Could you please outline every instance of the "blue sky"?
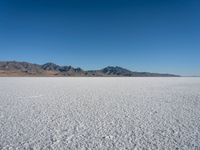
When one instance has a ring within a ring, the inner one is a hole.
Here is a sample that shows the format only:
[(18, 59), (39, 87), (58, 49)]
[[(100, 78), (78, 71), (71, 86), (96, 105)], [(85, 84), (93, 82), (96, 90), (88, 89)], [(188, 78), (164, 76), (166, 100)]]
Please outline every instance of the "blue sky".
[(78, 66), (84, 69), (93, 69), (102, 68), (109, 65), (120, 66), (133, 70), (139, 71), (162, 72), (173, 73), (183, 75), (200, 75), (200, 1), (198, 0), (110, 0), (0, 0), (0, 60), (8, 60), (27, 61), (42, 64), (48, 62), (53, 62), (62, 65), (67, 65)]

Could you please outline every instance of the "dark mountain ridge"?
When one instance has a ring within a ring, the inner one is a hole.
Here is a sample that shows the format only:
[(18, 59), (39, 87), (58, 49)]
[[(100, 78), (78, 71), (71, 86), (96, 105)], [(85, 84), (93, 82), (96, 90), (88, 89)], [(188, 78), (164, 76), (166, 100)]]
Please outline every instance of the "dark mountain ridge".
[(47, 63), (42, 65), (29, 63), (27, 62), (7, 61), (0, 61), (0, 76), (83, 76), (90, 77), (94, 76), (98, 77), (119, 77), (147, 77), (178, 77), (178, 75), (168, 74), (151, 73), (147, 72), (139, 72), (131, 71), (127, 69), (118, 66), (112, 67), (114, 66), (109, 66), (99, 70), (92, 70), (86, 71), (80, 68), (75, 68), (71, 66), (62, 66), (52, 63)]

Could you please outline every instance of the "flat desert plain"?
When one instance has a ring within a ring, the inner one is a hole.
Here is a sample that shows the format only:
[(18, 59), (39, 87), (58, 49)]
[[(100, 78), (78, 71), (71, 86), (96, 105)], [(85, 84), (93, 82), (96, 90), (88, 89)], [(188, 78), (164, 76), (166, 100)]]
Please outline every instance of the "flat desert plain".
[(115, 77), (101, 78), (83, 78), (79, 77), (69, 78), (40, 78), (32, 77), (6, 78), (0, 78), (0, 149), (31, 149), (53, 149), (57, 150), (68, 149), (98, 149), (102, 150), (107, 149), (120, 150), (127, 149), (134, 150), (147, 149), (200, 150), (200, 78), (186, 78), (182, 77), (178, 78), (122, 78)]

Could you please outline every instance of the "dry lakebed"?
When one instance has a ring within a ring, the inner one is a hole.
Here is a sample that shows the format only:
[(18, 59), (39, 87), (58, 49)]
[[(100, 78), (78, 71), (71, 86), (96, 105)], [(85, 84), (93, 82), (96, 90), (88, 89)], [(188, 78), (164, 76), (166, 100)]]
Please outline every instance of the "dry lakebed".
[(166, 77), (160, 78), (148, 77), (144, 78), (136, 77), (78, 77), (60, 77), (56, 78), (46, 77), (2, 77), (0, 80), (0, 149), (5, 150), (25, 149), (29, 150), (50, 149), (60, 150), (64, 149), (69, 150), (79, 149), (120, 150), (160, 149), (173, 150), (200, 150), (200, 78), (173, 77), (171, 78)]

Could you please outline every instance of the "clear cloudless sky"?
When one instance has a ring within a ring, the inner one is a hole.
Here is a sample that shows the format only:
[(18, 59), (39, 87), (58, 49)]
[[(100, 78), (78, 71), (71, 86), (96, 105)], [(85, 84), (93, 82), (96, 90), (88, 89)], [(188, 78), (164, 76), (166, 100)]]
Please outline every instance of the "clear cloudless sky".
[(0, 61), (8, 60), (25, 61), (41, 64), (48, 62), (53, 62), (62, 65), (71, 65), (75, 67), (79, 66), (84, 69), (99, 69), (109, 65), (125, 67), (134, 71), (145, 71), (165, 73), (173, 73), (183, 75), (200, 75), (200, 0), (0, 0)]

